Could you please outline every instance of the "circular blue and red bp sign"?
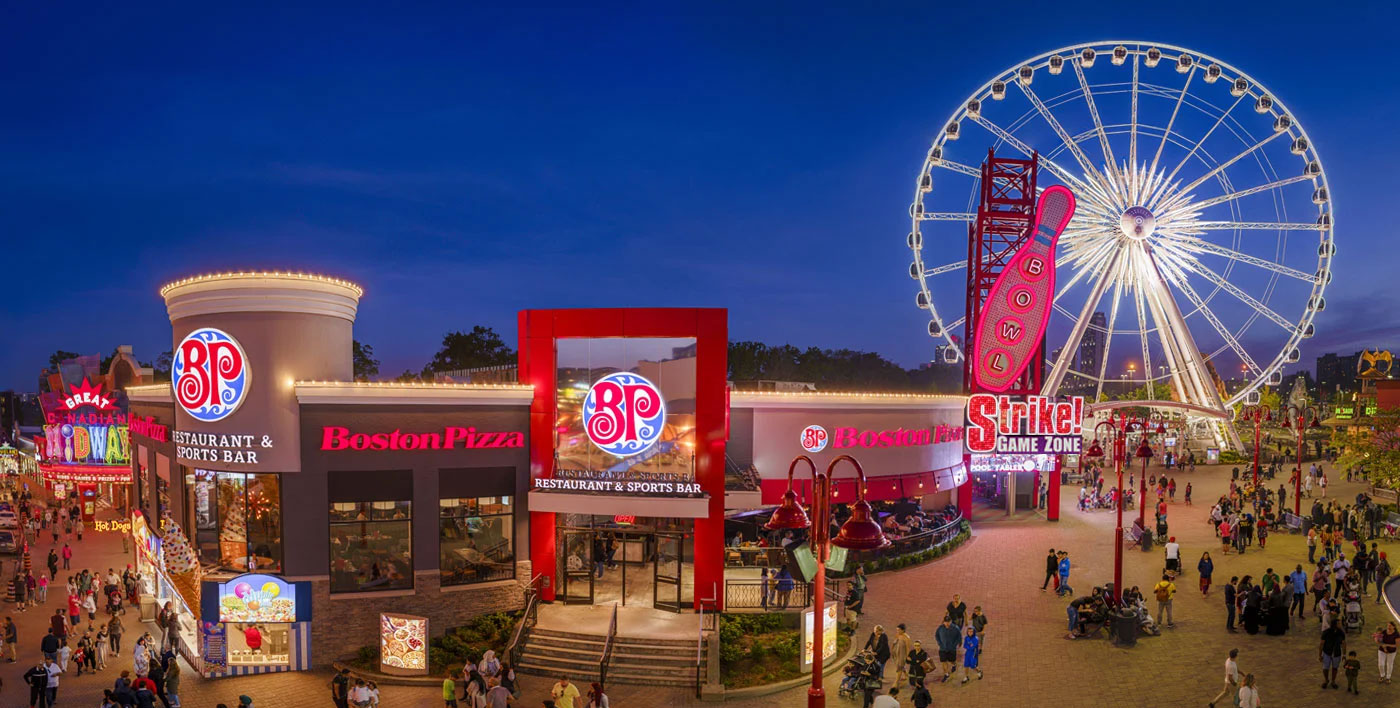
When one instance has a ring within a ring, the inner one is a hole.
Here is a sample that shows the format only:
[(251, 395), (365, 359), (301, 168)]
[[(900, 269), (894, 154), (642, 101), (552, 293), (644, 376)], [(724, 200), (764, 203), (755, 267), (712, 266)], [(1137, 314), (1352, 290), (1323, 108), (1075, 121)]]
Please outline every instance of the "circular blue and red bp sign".
[(660, 438), (664, 428), (666, 412), (664, 397), (657, 386), (643, 376), (629, 372), (618, 372), (605, 376), (592, 385), (583, 401), (583, 425), (590, 441), (605, 452), (620, 457), (636, 455), (652, 447)]
[(249, 391), (250, 367), (246, 355), (241, 346), (231, 335), (215, 328), (201, 328), (193, 331), (183, 339), (175, 351), (172, 362), (172, 384), (177, 402), (191, 417), (203, 422), (216, 422), (232, 414), (246, 398)]

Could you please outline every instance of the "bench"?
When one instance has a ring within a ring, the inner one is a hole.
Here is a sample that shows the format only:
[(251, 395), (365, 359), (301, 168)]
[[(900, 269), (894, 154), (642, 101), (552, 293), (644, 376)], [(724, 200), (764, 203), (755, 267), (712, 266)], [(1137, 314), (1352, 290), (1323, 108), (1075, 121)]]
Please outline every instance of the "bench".
[(1124, 538), (1129, 542), (1127, 548), (1131, 549), (1136, 546), (1140, 546), (1142, 540), (1143, 532), (1142, 528), (1135, 525), (1123, 530)]

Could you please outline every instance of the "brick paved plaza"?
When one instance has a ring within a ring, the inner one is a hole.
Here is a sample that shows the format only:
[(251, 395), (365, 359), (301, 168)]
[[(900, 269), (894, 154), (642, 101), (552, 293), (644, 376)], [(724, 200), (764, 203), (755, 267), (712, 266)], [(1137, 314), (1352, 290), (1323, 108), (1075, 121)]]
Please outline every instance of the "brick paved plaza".
[[(1179, 584), (1175, 627), (1159, 638), (1143, 638), (1134, 649), (1116, 649), (1105, 639), (1066, 641), (1064, 600), (1039, 590), (1045, 552), (1050, 547), (1069, 549), (1074, 566), (1072, 584), (1081, 592), (1112, 577), (1112, 512), (1081, 513), (1074, 508), (1072, 489), (1064, 495), (1063, 520), (1057, 524), (1034, 520), (979, 524), (970, 543), (947, 558), (917, 568), (872, 576), (860, 642), (873, 624), (907, 623), (911, 635), (929, 645), (944, 605), (956, 591), (970, 606), (981, 604), (991, 619), (983, 662), (987, 678), (959, 686), (934, 686), (935, 706), (983, 706), (1036, 705), (1083, 706), (1203, 706), (1219, 689), (1224, 654), (1233, 646), (1241, 649), (1240, 670), (1256, 674), (1265, 706), (1400, 705), (1400, 685), (1377, 686), (1373, 646), (1367, 637), (1352, 635), (1363, 666), (1360, 697), (1318, 688), (1317, 623), (1311, 617), (1284, 637), (1225, 633), (1221, 595), (1200, 598), (1194, 566), (1202, 550), (1212, 550), (1218, 584), (1235, 574), (1260, 574), (1269, 566), (1283, 575), (1307, 556), (1300, 536), (1271, 535), (1267, 551), (1221, 557), (1206, 517), (1210, 504), (1228, 485), (1228, 468), (1199, 468), (1195, 474), (1176, 473), (1179, 488), (1192, 481), (1196, 505), (1173, 504), (1169, 513), (1172, 533), (1178, 537), (1189, 572)], [(214, 708), (219, 702), (235, 705), (240, 694), (252, 695), (262, 708), (329, 705), (326, 671), (211, 680), (202, 680), (186, 667), (182, 699), (187, 708)], [(63, 598), (51, 592), (47, 611), (9, 612), (20, 624), (20, 663), (0, 665), (4, 686), (0, 706), (26, 705), (20, 675), (35, 659), (43, 622)], [(616, 707), (700, 705), (685, 691), (617, 685), (609, 692)], [(59, 705), (96, 706), (116, 675), (112, 666), (96, 676), (64, 676)], [(124, 563), (116, 537), (89, 537), (78, 549), (72, 566), (102, 569)], [(1160, 545), (1149, 554), (1131, 550), (1126, 557), (1125, 584), (1150, 587), (1162, 566)], [(438, 689), (383, 687), (383, 707), (440, 706)], [(771, 697), (727, 703), (736, 706), (805, 706), (805, 690), (795, 689)], [(520, 706), (537, 707), (554, 678), (525, 676)], [(1344, 483), (1333, 473), (1332, 496), (1352, 499), (1362, 485)], [(1384, 618), (1383, 605), (1366, 604), (1368, 626)], [(836, 697), (836, 680), (828, 679), (829, 705), (859, 705)], [(128, 651), (114, 668), (131, 668)], [(41, 543), (39, 557), (49, 548)]]

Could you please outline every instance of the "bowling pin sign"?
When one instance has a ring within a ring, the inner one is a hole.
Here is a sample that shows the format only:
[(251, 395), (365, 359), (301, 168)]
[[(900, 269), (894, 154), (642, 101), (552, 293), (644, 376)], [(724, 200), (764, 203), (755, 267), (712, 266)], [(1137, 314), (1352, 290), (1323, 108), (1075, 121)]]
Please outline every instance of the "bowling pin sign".
[(1072, 192), (1063, 186), (1055, 185), (1044, 190), (1039, 198), (1031, 237), (1016, 253), (994, 283), (984, 304), (974, 335), (974, 378), (981, 389), (993, 392), (1004, 392), (1020, 377), (1030, 363), (1048, 323), (1055, 290), (1055, 251), (1059, 237), (1074, 215), (1076, 202)]

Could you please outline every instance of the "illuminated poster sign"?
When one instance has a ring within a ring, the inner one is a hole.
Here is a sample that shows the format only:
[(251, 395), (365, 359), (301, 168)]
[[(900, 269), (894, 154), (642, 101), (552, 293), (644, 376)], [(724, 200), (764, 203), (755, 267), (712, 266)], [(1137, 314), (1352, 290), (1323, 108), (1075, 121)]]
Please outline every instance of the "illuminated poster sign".
[(1034, 454), (1008, 453), (1006, 454), (973, 454), (969, 456), (970, 471), (974, 473), (982, 473), (1012, 471), (1053, 471), (1052, 455)]
[(388, 451), (402, 451), (507, 448), (524, 448), (524, 434), (520, 432), (500, 431), (480, 431), (474, 427), (446, 426), (441, 432), (405, 433), (398, 429), (388, 433), (352, 433), (349, 428), (334, 426), (324, 426), (320, 449), (330, 451), (353, 450)]
[(218, 584), (219, 622), (246, 622), (289, 623), (297, 621), (295, 586), (276, 577), (262, 574), (244, 574)]
[(1055, 288), (1055, 249), (1060, 235), (1073, 216), (1076, 204), (1072, 191), (1060, 185), (1055, 185), (1043, 190), (1037, 205), (1035, 225), (1029, 238), (1000, 273), (989, 291), (976, 324), (974, 350), (977, 358), (972, 369), (973, 377), (981, 388), (996, 392), (1005, 391), (1023, 373), (1034, 357), (1048, 324)]
[(49, 463), (122, 465), (129, 462), (130, 454), (127, 425), (90, 425), (63, 423), (43, 425), (44, 435), (43, 459)]
[(73, 410), (82, 407), (91, 407), (101, 411), (111, 410), (116, 407), (113, 398), (101, 395), (102, 386), (101, 382), (94, 386), (85, 377), (81, 385), (70, 385), (71, 394), (63, 399), (63, 404), (66, 409)]
[[(822, 616), (822, 645), (822, 655), (824, 659), (835, 656), (837, 649), (837, 603), (833, 601), (827, 601), (824, 606)], [(800, 656), (800, 667), (803, 672), (811, 671), (814, 661), (814, 630), (815, 610), (806, 608), (803, 613), (802, 650)]]
[(815, 453), (820, 452), (825, 449), (828, 443), (828, 435), (826, 430), (822, 426), (816, 425), (810, 425), (802, 430), (799, 442), (802, 448), (810, 453)]
[(172, 383), (176, 400), (189, 416), (203, 422), (216, 422), (229, 416), (241, 405), (250, 390), (249, 381), (251, 372), (248, 360), (241, 346), (231, 335), (215, 328), (201, 328), (193, 331), (182, 340), (175, 351), (172, 363)]
[(967, 451), (977, 453), (1080, 454), (1082, 450), (1084, 401), (1081, 396), (1058, 402), (1045, 396), (1028, 396), (1024, 402), (1007, 395), (975, 394), (969, 397), (966, 410), (966, 428), (965, 443)]
[(928, 428), (899, 428), (884, 430), (863, 430), (853, 427), (834, 427), (834, 448), (838, 449), (859, 447), (865, 448), (915, 447), (962, 440), (963, 428), (944, 424)]
[(665, 402), (660, 390), (646, 378), (632, 372), (617, 372), (603, 377), (590, 387), (583, 404), (583, 425), (588, 438), (598, 447), (607, 453), (621, 457), (639, 454), (650, 448), (660, 439), (666, 416)]
[(380, 636), (380, 669), (386, 673), (401, 675), (419, 675), (426, 674), (428, 670), (427, 653), (428, 619), (423, 617), (386, 613), (381, 615)]

